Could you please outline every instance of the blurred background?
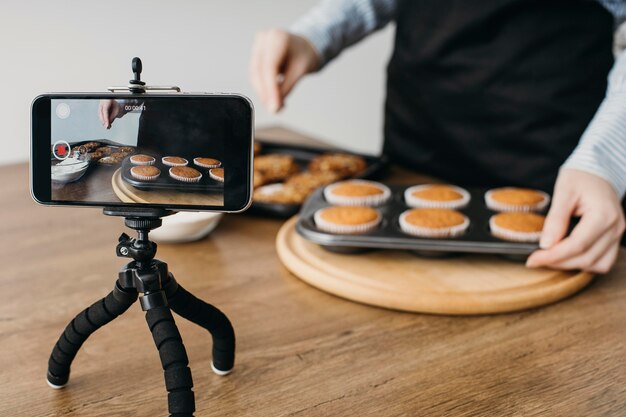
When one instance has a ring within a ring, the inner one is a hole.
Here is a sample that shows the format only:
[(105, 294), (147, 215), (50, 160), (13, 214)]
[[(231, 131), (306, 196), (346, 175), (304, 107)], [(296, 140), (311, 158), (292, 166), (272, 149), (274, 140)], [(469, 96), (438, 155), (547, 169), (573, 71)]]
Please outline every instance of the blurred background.
[(35, 96), (44, 92), (101, 92), (111, 85), (125, 85), (131, 77), (130, 63), (133, 56), (141, 56), (144, 66), (142, 78), (152, 85), (174, 84), (189, 92), (239, 92), (249, 96), (256, 105), (256, 126), (260, 127), (281, 124), (357, 152), (378, 155), (382, 146), (382, 121), (384, 97), (385, 67), (391, 52), (393, 30), (391, 26), (346, 51), (319, 73), (305, 78), (288, 98), (286, 109), (276, 115), (267, 112), (261, 105), (250, 84), (248, 74), (249, 57), (255, 32), (275, 26), (285, 28), (315, 4), (318, 0), (264, 0), (250, 1), (180, 0), (172, 2), (140, 0), (130, 2), (118, 0), (94, 2), (78, 1), (28, 1), (4, 0), (0, 20), (0, 49), (2, 56), (0, 75), (4, 83), (0, 105), (0, 119), (3, 126), (0, 165), (28, 160), (30, 133), (30, 103)]

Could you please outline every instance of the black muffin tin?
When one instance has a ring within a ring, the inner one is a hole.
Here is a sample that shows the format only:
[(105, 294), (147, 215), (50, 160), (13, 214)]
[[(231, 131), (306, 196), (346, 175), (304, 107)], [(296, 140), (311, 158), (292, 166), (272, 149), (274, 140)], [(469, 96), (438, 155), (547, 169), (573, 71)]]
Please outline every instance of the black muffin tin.
[(142, 165), (136, 165), (131, 163), (130, 159), (132, 154), (123, 160), (121, 168), (121, 176), (124, 181), (136, 188), (146, 191), (165, 191), (198, 192), (224, 192), (224, 183), (211, 179), (208, 173), (209, 169), (196, 166), (193, 163), (193, 159), (186, 158), (189, 162), (187, 166), (195, 169), (202, 173), (202, 177), (198, 183), (186, 183), (170, 177), (169, 172), (170, 166), (163, 164), (160, 157), (153, 155), (149, 155), (155, 158), (155, 162), (153, 165), (161, 171), (160, 177), (153, 181), (142, 181), (135, 178), (131, 175), (130, 171), (132, 167)]
[[(308, 165), (315, 157), (328, 153), (344, 153), (362, 157), (367, 162), (367, 168), (359, 175), (353, 178), (368, 179), (380, 179), (388, 166), (388, 158), (385, 156), (377, 157), (354, 153), (337, 149), (323, 149), (299, 145), (283, 144), (267, 142), (260, 140), (256, 140), (262, 147), (260, 155), (275, 154), (287, 154), (293, 157), (300, 167), (302, 171), (306, 170)], [(288, 218), (298, 213), (302, 206), (301, 204), (287, 204), (258, 202), (254, 200), (248, 212), (261, 215), (282, 218)]]
[(383, 217), (381, 224), (368, 233), (356, 235), (335, 234), (319, 230), (315, 225), (313, 217), (317, 210), (331, 205), (325, 200), (322, 189), (318, 190), (304, 203), (296, 229), (301, 236), (334, 252), (351, 253), (361, 252), (365, 249), (398, 249), (412, 251), (422, 255), (436, 256), (454, 253), (477, 253), (506, 255), (515, 259), (522, 259), (538, 248), (538, 243), (521, 243), (502, 240), (491, 235), (488, 222), (491, 216), (498, 213), (487, 208), (484, 199), (486, 188), (467, 188), (472, 198), (465, 208), (457, 209), (469, 218), (470, 224), (466, 232), (461, 236), (449, 238), (422, 238), (409, 235), (401, 230), (398, 219), (401, 213), (411, 208), (405, 203), (404, 192), (409, 186), (388, 185), (392, 193), (391, 198), (383, 205), (378, 207)]

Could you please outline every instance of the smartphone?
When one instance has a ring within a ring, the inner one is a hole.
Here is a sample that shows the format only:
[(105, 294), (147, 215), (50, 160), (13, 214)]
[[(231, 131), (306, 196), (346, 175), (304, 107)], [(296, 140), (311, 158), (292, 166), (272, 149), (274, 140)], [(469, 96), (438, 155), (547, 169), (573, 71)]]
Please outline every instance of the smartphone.
[(237, 212), (245, 210), (251, 203), (254, 113), (251, 101), (244, 96), (236, 94), (187, 93), (169, 94), (55, 93), (35, 97), (31, 110), (31, 193), (35, 201), (48, 205), (115, 207), (142, 206), (175, 210)]

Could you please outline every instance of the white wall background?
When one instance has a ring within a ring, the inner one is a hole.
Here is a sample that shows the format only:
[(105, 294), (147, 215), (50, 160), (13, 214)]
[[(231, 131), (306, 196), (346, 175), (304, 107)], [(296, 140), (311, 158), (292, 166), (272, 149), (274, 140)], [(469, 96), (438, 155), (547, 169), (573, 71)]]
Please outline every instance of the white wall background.
[(386, 61), (391, 53), (392, 27), (388, 28), (347, 51), (320, 73), (308, 77), (292, 93), (285, 110), (280, 115), (272, 115), (263, 109), (248, 80), (248, 61), (254, 35), (258, 30), (273, 27), (287, 27), (314, 4), (317, 0), (267, 0), (247, 1), (187, 0), (167, 1), (145, 0), (123, 1), (38, 0), (34, 1), (3, 0), (0, 15), (0, 81), (2, 85), (0, 104), (1, 142), (0, 164), (27, 160), (29, 153), (30, 102), (38, 94), (44, 92), (100, 91), (112, 84), (126, 84), (130, 77), (130, 61), (133, 56), (140, 56), (144, 64), (144, 79), (151, 84), (178, 84), (185, 91), (217, 91), (240, 92), (251, 97), (256, 104), (257, 126), (282, 124), (330, 141), (350, 149), (367, 153), (378, 153), (382, 145), (382, 118)]

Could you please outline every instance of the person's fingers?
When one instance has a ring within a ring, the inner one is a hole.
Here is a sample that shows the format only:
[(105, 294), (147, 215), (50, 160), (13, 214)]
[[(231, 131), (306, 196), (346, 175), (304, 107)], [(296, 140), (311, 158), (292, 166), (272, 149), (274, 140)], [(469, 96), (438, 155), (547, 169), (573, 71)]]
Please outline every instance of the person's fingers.
[(102, 117), (103, 123), (105, 128), (110, 128), (111, 124), (110, 116), (109, 115), (109, 111), (111, 106), (111, 102), (112, 101), (108, 100), (101, 104)]
[(594, 268), (612, 247), (617, 245), (617, 239), (612, 233), (608, 232), (602, 235), (588, 250), (576, 256), (571, 257), (559, 262), (547, 265), (552, 268), (566, 270), (580, 269), (585, 271), (596, 272)]
[(261, 72), (263, 88), (266, 99), (266, 103), (270, 111), (277, 112), (282, 106), (282, 97), (280, 93), (278, 76), (281, 72), (281, 68), (285, 62), (288, 49), (288, 35), (284, 32), (276, 30), (272, 30), (267, 33), (267, 49), (262, 58), (261, 66), (262, 70)]
[(603, 234), (612, 226), (606, 222), (602, 216), (592, 212), (583, 216), (570, 235), (549, 249), (535, 251), (528, 259), (526, 265), (529, 267), (537, 267), (557, 264), (565, 260), (579, 255), (588, 250), (598, 239)]
[(294, 60), (293, 62), (289, 62), (285, 69), (282, 82), (280, 85), (280, 93), (283, 100), (291, 91), (297, 82), (306, 74), (307, 70), (307, 63), (303, 60)]
[(101, 101), (99, 105), (98, 114), (100, 120), (103, 126), (106, 127), (107, 123), (105, 116), (105, 102), (103, 101)]
[(606, 252), (589, 270), (591, 272), (602, 274), (608, 273), (613, 265), (615, 264), (619, 251), (619, 243), (617, 243)]
[(548, 249), (563, 239), (568, 229), (572, 214), (575, 208), (576, 203), (575, 198), (568, 190), (560, 190), (558, 185), (561, 185), (557, 182), (553, 199), (551, 206), (546, 218), (539, 245), (543, 249)]

